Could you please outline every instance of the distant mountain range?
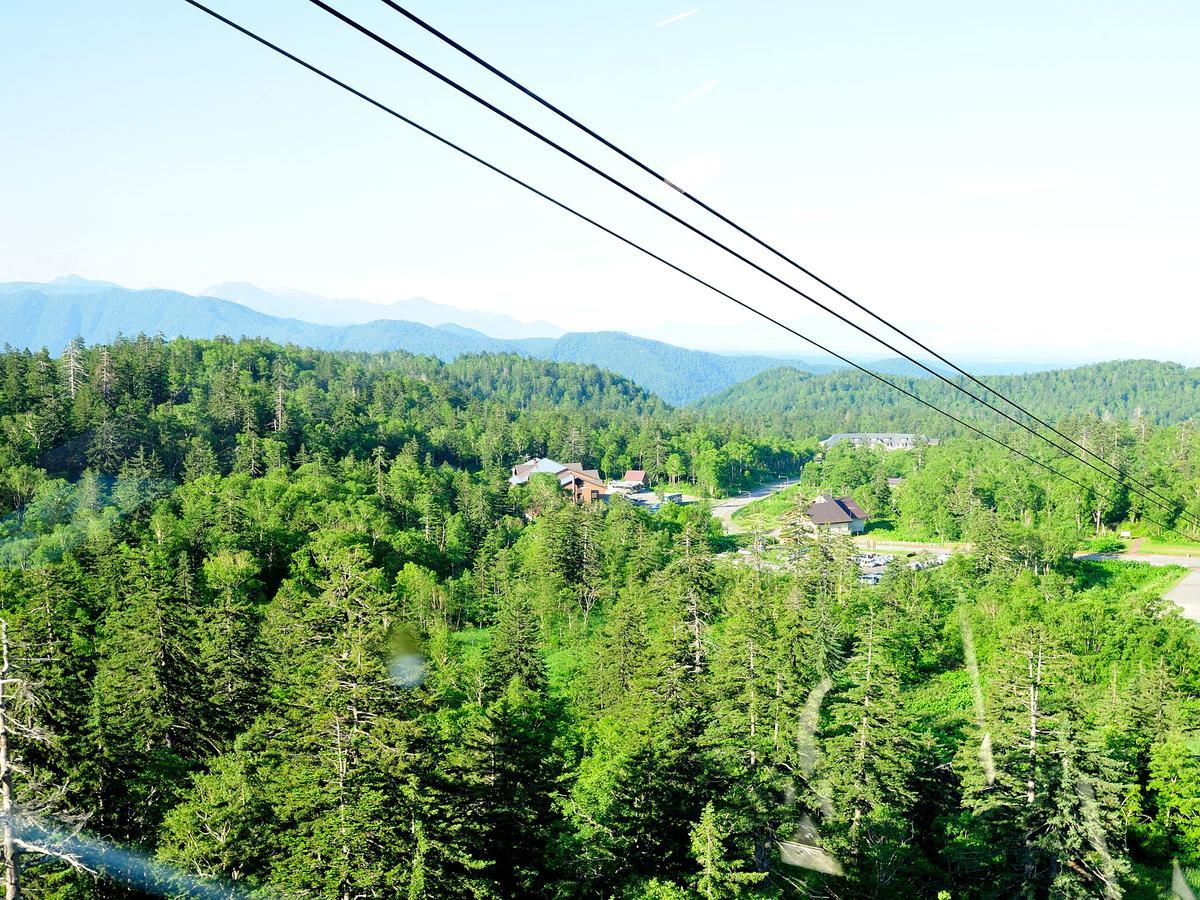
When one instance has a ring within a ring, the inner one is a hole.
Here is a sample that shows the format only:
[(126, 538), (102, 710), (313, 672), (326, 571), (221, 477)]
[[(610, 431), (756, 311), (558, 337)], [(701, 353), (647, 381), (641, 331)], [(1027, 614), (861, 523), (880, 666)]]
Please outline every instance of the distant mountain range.
[(469, 310), (416, 298), (387, 303), (376, 303), (355, 299), (335, 299), (293, 290), (268, 291), (247, 282), (226, 282), (208, 287), (200, 295), (232, 301), (271, 316), (300, 319), (307, 322), (332, 325), (363, 324), (379, 320), (402, 320), (430, 326), (458, 325), (498, 339), (518, 339), (540, 337), (558, 337), (565, 333), (563, 329), (547, 321), (524, 322), (503, 314)]
[(333, 326), (268, 315), (231, 301), (166, 290), (133, 290), (102, 282), (82, 282), (77, 279), (60, 279), (48, 284), (16, 283), (0, 284), (0, 311), (6, 322), (4, 340), (15, 347), (46, 348), (56, 354), (74, 337), (79, 336), (90, 343), (111, 341), (116, 335), (161, 334), (168, 337), (263, 337), (279, 342), (335, 350), (378, 351), (400, 349), (450, 360), (461, 354), (506, 349), (506, 343), (460, 327), (436, 328), (408, 321), (381, 320), (363, 324)]
[[(400, 350), (449, 360), (471, 353), (510, 352), (548, 360), (596, 365), (625, 376), (674, 405), (688, 404), (717, 393), (781, 365), (808, 373), (832, 372), (839, 367), (810, 359), (731, 355), (688, 349), (620, 332), (590, 332), (500, 337), (463, 323), (478, 322), (506, 335), (522, 329), (557, 329), (549, 323), (526, 323), (490, 313), (476, 313), (417, 299), (385, 305), (298, 295), (296, 300), (243, 283), (216, 285), (203, 297), (170, 290), (131, 290), (112, 283), (67, 276), (48, 283), (0, 283), (0, 313), (5, 324), (2, 340), (11, 346), (60, 352), (75, 336), (94, 344), (140, 333), (193, 337), (261, 337), (280, 342), (331, 350), (372, 351)], [(906, 360), (886, 360), (867, 364), (884, 373), (910, 375), (914, 368)], [(343, 324), (299, 318), (298, 313), (319, 318), (343, 317)], [(354, 321), (381, 310), (389, 315), (365, 321)], [(425, 319), (397, 319), (401, 311)], [(211, 296), (218, 291), (231, 299)]]

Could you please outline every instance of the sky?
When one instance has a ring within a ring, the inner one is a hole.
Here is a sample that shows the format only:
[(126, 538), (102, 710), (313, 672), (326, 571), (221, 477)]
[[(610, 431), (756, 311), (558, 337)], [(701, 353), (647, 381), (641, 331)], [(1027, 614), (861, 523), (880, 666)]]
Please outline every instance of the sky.
[[(1074, 362), (1132, 356), (1200, 364), (1200, 166), (1200, 5), (1188, 0), (1130, 3), (1012, 0), (1002, 3), (769, 0), (611, 0), (607, 2), (410, 0), (416, 12), (860, 300), (954, 359)], [(709, 349), (811, 355), (811, 348), (316, 78), (178, 0), (59, 1), (5, 6), (0, 29), (0, 281), (45, 280), (71, 273), (132, 286), (197, 290), (232, 280), (382, 302), (415, 297), (583, 330), (621, 330)], [(747, 301), (845, 353), (894, 355), (564, 159), (303, 0), (210, 0), (223, 12)], [(373, 0), (331, 0), (340, 8), (841, 311), (848, 307)]]

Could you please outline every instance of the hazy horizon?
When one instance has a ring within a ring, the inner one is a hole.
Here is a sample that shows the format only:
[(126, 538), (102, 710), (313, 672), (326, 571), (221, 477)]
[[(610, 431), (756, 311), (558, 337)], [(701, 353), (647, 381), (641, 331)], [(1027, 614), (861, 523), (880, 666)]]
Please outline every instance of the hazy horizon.
[[(634, 336), (659, 341), (688, 349), (710, 352), (728, 356), (753, 356), (779, 359), (781, 363), (800, 361), (822, 362), (834, 366), (844, 366), (840, 361), (811, 349), (795, 338), (796, 348), (760, 349), (742, 347), (654, 334), (654, 329), (624, 331)], [(975, 374), (991, 374), (1026, 371), (1074, 367), (1127, 359), (1145, 359), (1188, 366), (1187, 362), (1160, 356), (1119, 357), (1105, 356), (1086, 357), (1030, 358), (979, 355), (951, 357), (951, 361), (968, 366), (979, 365), (994, 367), (992, 371)], [(389, 300), (366, 300), (362, 298), (332, 298), (311, 294), (291, 286), (266, 287), (248, 282), (218, 282), (208, 286), (242, 285), (283, 297), (292, 294), (314, 301), (365, 303), (380, 307), (381, 312), (391, 306), (414, 302), (446, 307), (434, 298), (420, 297), (406, 297)], [(67, 273), (42, 282), (29, 282), (35, 284), (105, 284), (128, 290), (167, 290), (197, 296), (208, 296), (255, 308), (241, 300), (200, 291), (193, 292), (165, 285), (128, 286), (107, 278), (92, 278), (76, 273)], [(859, 363), (901, 360), (900, 356), (880, 348), (879, 353), (852, 353), (846, 354)], [(561, 329), (561, 333), (591, 333), (623, 329)], [(919, 351), (910, 351), (910, 355), (936, 366), (938, 361)], [(408, 321), (401, 316), (387, 316), (380, 318)], [(478, 313), (483, 311), (454, 307), (465, 312)], [(289, 316), (305, 321), (313, 320), (302, 315)], [(539, 323), (518, 319), (520, 323), (532, 325)], [(499, 337), (479, 328), (490, 337)]]
[[(1200, 9), (1096, 3), (1085, 8), (970, 9), (943, 1), (923, 10), (884, 4), (816, 10), (779, 2), (683, 7), (625, 0), (596, 9), (528, 0), (502, 8), (476, 3), (413, 6), (432, 21), (951, 358), (1028, 360), (1151, 357), (1200, 363), (1193, 331), (1198, 303), (1192, 259), (1200, 238), (1199, 119), (1185, 115), (1199, 71)], [(9, 15), (10, 52), (1, 60), (0, 101), (18, 127), (0, 134), (0, 189), (8, 214), (0, 224), (0, 278), (38, 281), (76, 270), (135, 287), (163, 285), (193, 293), (217, 281), (243, 281), (379, 302), (411, 297), (579, 330), (623, 330), (686, 346), (806, 356), (807, 347), (477, 168), (186, 6), (124, 0), (101, 8), (71, 0), (62, 5), (17, 7)], [(217, 7), (690, 268), (848, 355), (891, 355), (765, 279), (725, 259), (309, 6), (267, 0), (249, 7)], [(714, 232), (731, 236), (696, 211), (433, 42), (376, 2), (348, 0), (344, 9)]]

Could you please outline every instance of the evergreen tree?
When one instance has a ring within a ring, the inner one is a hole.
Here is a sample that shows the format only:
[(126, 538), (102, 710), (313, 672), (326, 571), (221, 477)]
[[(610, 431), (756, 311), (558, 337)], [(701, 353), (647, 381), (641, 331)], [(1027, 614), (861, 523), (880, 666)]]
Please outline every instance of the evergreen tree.
[(263, 762), (263, 795), (275, 818), (279, 847), (269, 882), (276, 890), (336, 900), (364, 892), (394, 896), (407, 892), (415, 846), (411, 823), (417, 813), (418, 772), (407, 749), (418, 733), (412, 718), (412, 697), (390, 680), (382, 653), (395, 609), (366, 553), (336, 532), (325, 534), (301, 559), (296, 578), (282, 588), (267, 616), (271, 667), (280, 691), (253, 733)]
[(490, 697), (503, 694), (514, 679), (527, 690), (538, 694), (546, 688), (547, 676), (539, 639), (539, 626), (527, 597), (523, 591), (517, 591), (503, 599), (487, 660), (486, 677)]
[(909, 844), (907, 818), (915, 798), (913, 787), (914, 748), (902, 714), (899, 677), (892, 656), (893, 625), (888, 613), (870, 604), (864, 612), (863, 631), (846, 666), (838, 690), (830, 697), (828, 720), (823, 729), (823, 776), (827, 783), (830, 825), (829, 840), (837, 855), (844, 854), (846, 866), (855, 868), (866, 883), (882, 889), (893, 879)]
[(258, 568), (247, 551), (220, 551), (205, 560), (201, 569), (206, 601), (198, 605), (195, 630), (197, 662), (207, 694), (203, 726), (213, 742), (222, 743), (230, 741), (259, 708), (256, 685), (260, 682), (260, 649), (257, 645), (258, 615), (255, 605)]
[(990, 729), (995, 774), (968, 778), (963, 803), (977, 815), (991, 845), (1004, 857), (995, 888), (1031, 898), (1050, 891), (1063, 896), (1119, 896), (1119, 875), (1127, 869), (1118, 832), (1120, 798), (1126, 794), (1122, 769), (1075, 717), (1071, 707), (1070, 659), (1046, 625), (1038, 623), (1024, 626), (1011, 636), (991, 698)]
[(729, 834), (710, 801), (705, 807), (699, 820), (692, 831), (691, 841), (693, 857), (699, 870), (694, 882), (694, 892), (704, 900), (722, 900), (747, 895), (752, 885), (762, 881), (765, 876), (763, 872), (746, 871), (736, 858), (731, 859), (727, 845)]
[(102, 768), (96, 801), (102, 823), (126, 839), (144, 839), (151, 834), (162, 811), (160, 795), (173, 799), (181, 789), (188, 759), (198, 753), (196, 670), (186, 617), (190, 587), (159, 548), (143, 550), (124, 549), (112, 563), (107, 579), (112, 591), (97, 640), (97, 660), (92, 700), (97, 732), (96, 737)]

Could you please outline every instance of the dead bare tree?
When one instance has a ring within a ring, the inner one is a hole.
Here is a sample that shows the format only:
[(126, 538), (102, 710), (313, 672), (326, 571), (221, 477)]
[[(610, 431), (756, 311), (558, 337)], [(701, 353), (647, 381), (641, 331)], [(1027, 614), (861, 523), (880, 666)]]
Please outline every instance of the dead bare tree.
[(82, 361), (82, 340), (78, 337), (71, 340), (64, 351), (62, 362), (70, 399), (74, 401), (82, 381), (86, 379), (87, 373)]
[[(84, 818), (63, 814), (65, 785), (47, 788), (39, 784), (33, 774), (24, 768), (17, 752), (14, 739), (25, 743), (50, 744), (53, 737), (35, 720), (38, 703), (32, 683), (14, 669), (6, 619), (0, 619), (0, 828), (4, 873), (5, 900), (20, 900), (23, 857), (27, 855), (58, 860), (74, 868), (92, 872), (75, 854), (63, 848), (59, 840), (46, 840), (55, 835), (73, 838), (84, 825)], [(14, 774), (22, 774), (28, 796), (23, 803), (17, 803)]]
[(115, 372), (108, 346), (103, 346), (100, 352), (100, 358), (94, 374), (94, 382), (98, 387), (105, 401), (109, 401), (115, 382)]
[(2, 651), (2, 663), (0, 667), (0, 816), (3, 822), (2, 828), (3, 854), (5, 873), (5, 900), (16, 900), (20, 894), (18, 865), (13, 824), (13, 785), (9, 751), (8, 709), (7, 692), (11, 669), (9, 658), (6, 623), (0, 621), (0, 647)]

